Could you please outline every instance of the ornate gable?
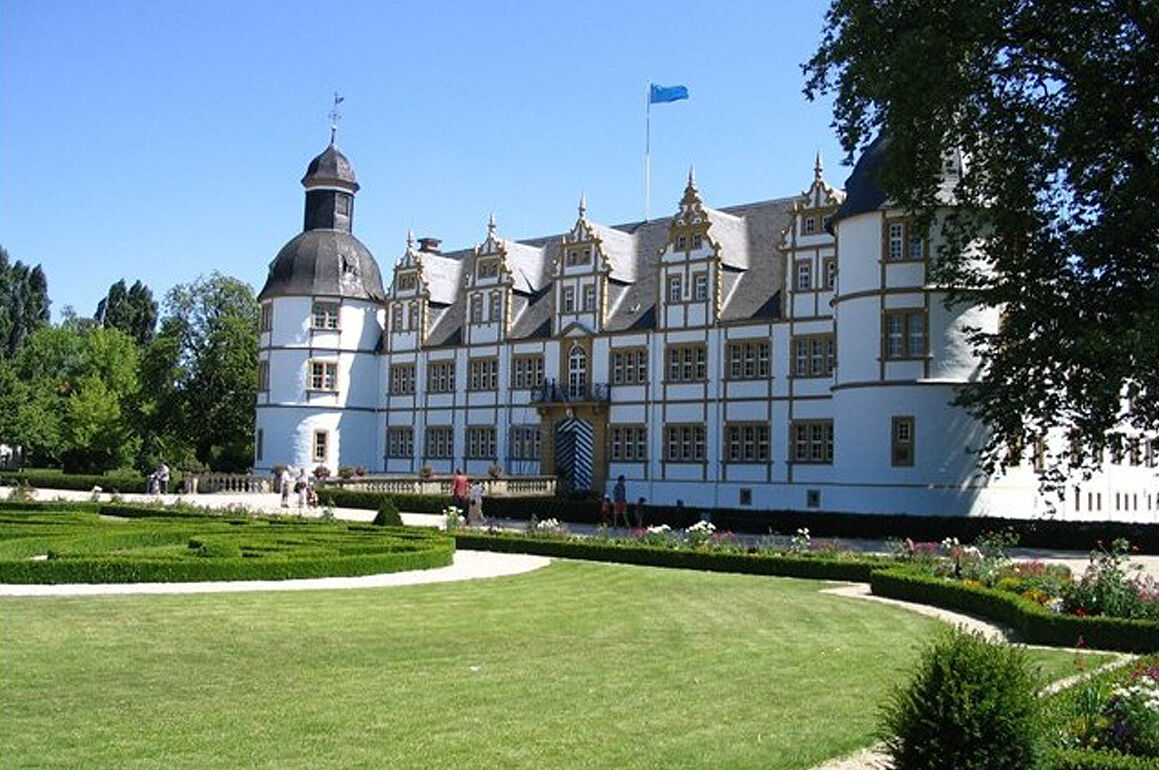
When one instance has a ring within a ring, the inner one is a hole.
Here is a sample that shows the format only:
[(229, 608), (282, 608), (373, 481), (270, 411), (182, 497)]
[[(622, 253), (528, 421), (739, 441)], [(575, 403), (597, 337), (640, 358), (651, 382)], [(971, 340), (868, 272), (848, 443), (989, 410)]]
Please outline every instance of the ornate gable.
[(701, 249), (706, 242), (711, 248), (714, 256), (719, 256), (720, 246), (709, 234), (712, 223), (710, 212), (704, 205), (695, 183), (694, 170), (690, 168), (686, 187), (677, 212), (673, 219), (669, 229), (668, 241), (660, 253), (662, 254), (671, 249), (675, 252), (687, 253)]
[(560, 251), (553, 263), (553, 275), (558, 277), (563, 275), (565, 268), (589, 265), (598, 266), (599, 270), (605, 273), (610, 272), (610, 266), (603, 257), (601, 240), (587, 218), (586, 196), (581, 196), (578, 209), (578, 219), (570, 232), (564, 234)]

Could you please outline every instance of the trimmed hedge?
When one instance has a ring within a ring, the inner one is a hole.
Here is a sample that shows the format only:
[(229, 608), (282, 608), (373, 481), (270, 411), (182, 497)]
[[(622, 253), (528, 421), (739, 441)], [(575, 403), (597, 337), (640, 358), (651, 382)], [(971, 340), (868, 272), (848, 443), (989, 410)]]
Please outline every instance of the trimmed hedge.
[[(16, 471), (0, 471), (0, 485), (18, 486), (26, 483), (35, 488), (89, 491), (95, 486), (100, 486), (104, 492), (139, 493), (147, 492), (145, 474), (114, 474), (110, 475), (92, 474), (72, 474), (50, 469), (27, 469)], [(173, 471), (171, 475), (169, 487), (171, 491), (179, 489), (182, 478), (181, 471)]]
[[(1145, 553), (1159, 553), (1159, 524), (1049, 520), (1043, 519), (1028, 520), (990, 517), (958, 517), (720, 509), (711, 511), (717, 529), (742, 533), (791, 535), (801, 528), (808, 528), (813, 538), (910, 538), (916, 541), (939, 542), (947, 537), (955, 537), (964, 542), (971, 542), (987, 532), (1010, 531), (1018, 536), (1020, 546), (1086, 551), (1094, 549), (1099, 541), (1107, 542), (1123, 537)], [(484, 514), (488, 517), (519, 520), (554, 518), (563, 522), (595, 524), (600, 521), (599, 502), (551, 497), (486, 497), (484, 501)], [(400, 511), (439, 514), (451, 501), (446, 496), (395, 494), (322, 487), (319, 491), (320, 503), (332, 506), (376, 510), (384, 499), (392, 499)], [(684, 528), (699, 520), (702, 508), (647, 506), (643, 507), (646, 525), (666, 524), (675, 528)]]
[(363, 575), (446, 566), (453, 561), (454, 539), (436, 531), (282, 518), (204, 516), (188, 512), (125, 506), (100, 506), (100, 514), (133, 517), (135, 521), (118, 524), (103, 523), (95, 512), (65, 512), (42, 508), (36, 511), (4, 514), (0, 534), (0, 583), (89, 583), (280, 579)]
[(848, 559), (814, 556), (795, 557), (764, 553), (740, 553), (672, 548), (619, 541), (547, 539), (508, 534), (494, 534), (470, 532), (453, 532), (458, 547), (463, 549), (523, 553), (553, 557), (651, 566), (842, 581), (868, 582), (871, 573), (882, 566), (883, 560), (868, 558)]
[(18, 501), (0, 500), (0, 512), (7, 511), (26, 511), (35, 512), (44, 511), (67, 512), (98, 512), (102, 507), (100, 503), (84, 501), (30, 501), (24, 502)]
[(1067, 750), (1057, 752), (1048, 763), (1049, 770), (1159, 770), (1159, 759), (1131, 756), (1109, 751), (1079, 750)]
[(877, 569), (870, 574), (869, 582), (874, 595), (931, 605), (980, 616), (1012, 628), (1028, 643), (1069, 647), (1079, 646), (1080, 639), (1086, 647), (1133, 652), (1151, 652), (1159, 649), (1159, 622), (1106, 617), (1080, 617), (1053, 612), (1035, 602), (1005, 591), (967, 585), (960, 581), (920, 574), (904, 568)]

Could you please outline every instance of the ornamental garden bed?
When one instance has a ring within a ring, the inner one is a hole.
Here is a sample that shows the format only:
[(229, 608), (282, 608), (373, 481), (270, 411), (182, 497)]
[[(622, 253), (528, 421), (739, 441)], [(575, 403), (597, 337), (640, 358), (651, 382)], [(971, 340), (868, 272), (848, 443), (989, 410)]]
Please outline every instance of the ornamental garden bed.
[(454, 540), (437, 531), (296, 518), (227, 514), (213, 516), (195, 510), (113, 505), (76, 504), (58, 507), (48, 504), (14, 510), (9, 505), (0, 510), (0, 583), (93, 583), (281, 579), (363, 575), (446, 566), (453, 560)]

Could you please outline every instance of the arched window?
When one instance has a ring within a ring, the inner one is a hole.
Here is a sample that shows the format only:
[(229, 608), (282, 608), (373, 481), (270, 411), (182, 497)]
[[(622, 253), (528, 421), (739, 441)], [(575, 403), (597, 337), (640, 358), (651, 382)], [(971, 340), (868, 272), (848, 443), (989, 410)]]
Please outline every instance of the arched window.
[(568, 362), (568, 375), (569, 397), (574, 398), (581, 398), (586, 391), (587, 377), (587, 357), (583, 348), (577, 345), (570, 350)]

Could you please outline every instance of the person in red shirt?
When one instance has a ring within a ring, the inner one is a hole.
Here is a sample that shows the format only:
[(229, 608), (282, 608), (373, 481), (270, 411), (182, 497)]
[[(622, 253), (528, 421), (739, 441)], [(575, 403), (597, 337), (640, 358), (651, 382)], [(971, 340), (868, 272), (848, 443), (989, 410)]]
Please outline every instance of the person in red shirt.
[(456, 469), (453, 476), (451, 489), (454, 506), (459, 509), (461, 515), (465, 515), (467, 508), (467, 501), (469, 493), (469, 479), (460, 469)]

